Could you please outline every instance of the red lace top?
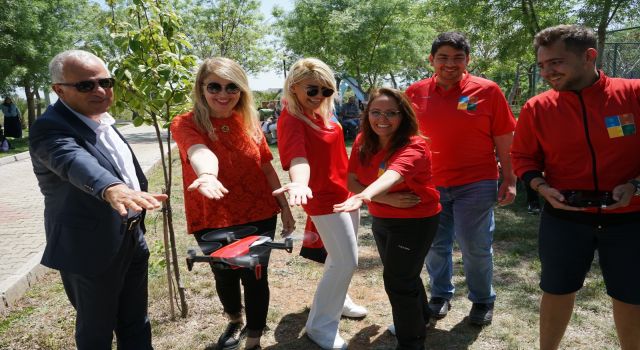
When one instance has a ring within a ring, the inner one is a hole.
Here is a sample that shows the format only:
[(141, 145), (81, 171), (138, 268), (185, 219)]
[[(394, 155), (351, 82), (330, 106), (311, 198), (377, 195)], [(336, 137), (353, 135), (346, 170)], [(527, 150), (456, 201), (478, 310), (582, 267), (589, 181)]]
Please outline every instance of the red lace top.
[[(266, 219), (276, 215), (280, 210), (275, 199), (271, 194), (272, 190), (261, 168), (262, 163), (270, 162), (273, 158), (265, 139), (257, 144), (243, 131), (241, 116), (235, 113), (230, 118), (210, 118), (218, 139), (214, 142), (206, 135), (198, 130), (193, 120), (193, 111), (175, 117), (171, 124), (171, 131), (179, 149), (182, 164), (184, 200), (188, 231), (190, 233), (209, 228), (221, 228)], [(230, 191), (221, 200), (208, 199), (197, 191), (187, 191), (187, 188), (197, 177), (187, 156), (188, 149), (195, 144), (205, 144), (219, 159), (219, 169), (218, 180)]]

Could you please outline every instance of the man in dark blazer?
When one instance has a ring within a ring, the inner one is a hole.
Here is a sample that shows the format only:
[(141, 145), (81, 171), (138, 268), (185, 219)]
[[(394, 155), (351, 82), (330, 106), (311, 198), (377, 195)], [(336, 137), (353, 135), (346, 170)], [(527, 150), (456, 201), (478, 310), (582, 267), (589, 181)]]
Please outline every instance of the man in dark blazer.
[(59, 98), (30, 128), (29, 145), (34, 171), (45, 200), (45, 228), (47, 243), (42, 259), (42, 265), (59, 270), (67, 296), (77, 312), (75, 337), (78, 349), (111, 349), (114, 330), (117, 338), (118, 349), (152, 349), (150, 324), (147, 314), (147, 278), (149, 253), (144, 237), (144, 211), (158, 208), (167, 195), (147, 194), (147, 181), (132, 151), (122, 136), (113, 126), (114, 120), (107, 112), (113, 101), (113, 81), (103, 61), (89, 52), (70, 50), (58, 54), (49, 65), (53, 89)]

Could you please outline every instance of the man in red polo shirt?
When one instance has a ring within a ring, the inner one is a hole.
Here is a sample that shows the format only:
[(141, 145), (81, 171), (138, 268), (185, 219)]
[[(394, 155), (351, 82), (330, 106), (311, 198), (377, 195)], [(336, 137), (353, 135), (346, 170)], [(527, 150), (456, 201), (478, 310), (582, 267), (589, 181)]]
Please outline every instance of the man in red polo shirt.
[[(501, 90), (494, 82), (468, 74), (466, 68), (469, 62), (470, 45), (462, 33), (448, 32), (439, 35), (432, 44), (429, 60), (435, 71), (434, 76), (415, 83), (408, 88), (406, 93), (415, 108), (422, 133), (431, 139), (433, 181), (439, 190), (442, 209), (438, 231), (426, 259), (432, 297), (428, 304), (436, 319), (444, 318), (448, 312), (455, 289), (452, 283), (453, 268), (452, 255), (454, 238), (458, 243), (462, 252), (465, 276), (469, 291), (468, 297), (473, 303), (468, 320), (475, 325), (486, 325), (492, 322), (495, 295), (492, 285), (493, 268), (492, 247), (494, 224), (494, 204), (504, 205), (512, 203), (515, 197), (515, 187), (516, 179), (512, 171), (509, 151), (515, 126), (515, 119)], [(502, 166), (503, 180), (498, 189), (499, 173), (496, 158), (496, 152)]]
[(612, 298), (613, 316), (621, 349), (640, 349), (640, 280), (637, 276), (640, 266), (640, 160), (637, 153), (640, 148), (640, 80), (613, 78), (596, 69), (596, 36), (592, 30), (574, 25), (560, 25), (542, 30), (533, 38), (540, 74), (553, 88), (528, 100), (521, 110), (511, 152), (515, 172), (547, 201), (541, 215), (539, 233), (539, 254), (541, 265), (540, 287), (543, 291), (540, 307), (540, 350), (558, 349), (571, 317), (576, 293), (583, 285), (592, 264), (596, 249), (607, 293)]

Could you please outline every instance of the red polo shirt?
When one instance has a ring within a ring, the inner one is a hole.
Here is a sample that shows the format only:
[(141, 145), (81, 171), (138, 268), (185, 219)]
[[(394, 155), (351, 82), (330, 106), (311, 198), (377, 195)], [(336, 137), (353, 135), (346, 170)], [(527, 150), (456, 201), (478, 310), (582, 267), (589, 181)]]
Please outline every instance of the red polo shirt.
[(458, 186), (483, 180), (498, 179), (498, 173), (495, 150), (494, 137), (514, 132), (516, 121), (502, 92), (496, 83), (465, 73), (465, 77), (459, 83), (446, 91), (436, 84), (437, 75), (420, 81), (410, 86), (406, 92), (417, 114), (421, 132), (431, 140), (433, 182), (438, 186)]
[(303, 121), (289, 114), (288, 109), (284, 109), (279, 117), (277, 126), (278, 134), (278, 146), (282, 168), (288, 172), (292, 159), (300, 157), (306, 158), (310, 167), (310, 175), (309, 186), (312, 190), (313, 196), (303, 208), (308, 215), (324, 215), (333, 213), (333, 205), (340, 203), (348, 198), (349, 193), (346, 187), (347, 161), (346, 149), (342, 130), (338, 123), (332, 120), (325, 126), (321, 120), (314, 121), (320, 130), (314, 129)]
[(387, 170), (393, 170), (399, 173), (405, 180), (389, 189), (388, 193), (399, 192), (412, 192), (420, 197), (420, 203), (410, 208), (397, 208), (382, 203), (372, 202), (368, 204), (368, 209), (373, 216), (381, 218), (420, 218), (432, 216), (440, 212), (439, 193), (435, 188), (431, 180), (431, 154), (425, 140), (420, 137), (413, 137), (408, 145), (398, 150), (385, 162), (383, 161), (386, 154), (386, 150), (378, 151), (365, 165), (360, 162), (358, 154), (362, 141), (360, 133), (354, 143), (349, 161), (349, 167), (348, 172), (355, 174), (359, 182), (365, 186), (370, 185)]

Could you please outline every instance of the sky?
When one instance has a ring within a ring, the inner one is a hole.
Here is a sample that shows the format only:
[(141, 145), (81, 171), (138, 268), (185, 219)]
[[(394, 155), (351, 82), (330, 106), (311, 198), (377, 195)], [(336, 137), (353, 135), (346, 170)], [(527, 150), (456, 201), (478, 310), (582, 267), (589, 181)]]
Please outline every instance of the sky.
[[(250, 88), (255, 91), (262, 91), (271, 88), (282, 88), (284, 81), (283, 72), (281, 70), (277, 72), (271, 71), (262, 73), (254, 76), (250, 76), (249, 79)], [(280, 6), (286, 11), (290, 11), (293, 7), (292, 0), (262, 0), (261, 10), (268, 22), (272, 22), (273, 18), (271, 15), (271, 9), (276, 5)]]

